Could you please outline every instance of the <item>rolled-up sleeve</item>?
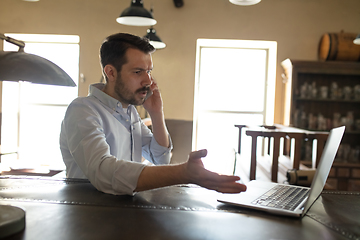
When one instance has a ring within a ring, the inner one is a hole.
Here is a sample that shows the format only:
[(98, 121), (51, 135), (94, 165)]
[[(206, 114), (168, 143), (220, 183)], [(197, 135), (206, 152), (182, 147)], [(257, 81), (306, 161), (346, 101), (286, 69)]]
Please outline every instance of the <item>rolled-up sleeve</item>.
[(143, 157), (156, 165), (163, 165), (168, 164), (170, 163), (171, 155), (171, 151), (173, 147), (172, 141), (170, 135), (168, 136), (169, 142), (169, 147), (165, 147), (160, 145), (153, 136), (148, 127), (143, 124), (142, 125), (142, 144), (143, 142), (142, 149), (142, 153)]
[(158, 144), (154, 137), (149, 144), (144, 146), (143, 149), (143, 153), (144, 157), (156, 165), (165, 165), (170, 163), (172, 146), (172, 142), (170, 136), (169, 137), (170, 147), (164, 147)]

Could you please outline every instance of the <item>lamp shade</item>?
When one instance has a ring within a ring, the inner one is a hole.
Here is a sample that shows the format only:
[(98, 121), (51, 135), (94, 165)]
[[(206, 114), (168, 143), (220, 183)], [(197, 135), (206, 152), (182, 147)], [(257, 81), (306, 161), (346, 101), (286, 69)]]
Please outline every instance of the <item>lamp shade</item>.
[(359, 45), (360, 45), (360, 35), (359, 33), (355, 39), (354, 39), (353, 43)]
[(34, 83), (53, 85), (68, 86), (76, 86), (76, 85), (69, 75), (63, 70), (55, 64), (50, 61), (46, 59), (36, 55), (23, 52), (8, 52), (0, 51), (0, 81), (26, 81)]
[(127, 7), (116, 20), (118, 23), (126, 25), (135, 26), (151, 26), (156, 24), (157, 22), (153, 17), (151, 12), (150, 12), (143, 7), (143, 1), (141, 0), (132, 0), (131, 5), (128, 9)]
[(262, 0), (228, 0), (232, 3), (236, 5), (248, 6), (249, 5), (254, 5), (260, 2)]
[(150, 40), (150, 44), (154, 46), (157, 49), (162, 49), (166, 47), (166, 45), (156, 34), (156, 33), (155, 29), (151, 27), (147, 31), (147, 35), (144, 36), (144, 37), (149, 39)]

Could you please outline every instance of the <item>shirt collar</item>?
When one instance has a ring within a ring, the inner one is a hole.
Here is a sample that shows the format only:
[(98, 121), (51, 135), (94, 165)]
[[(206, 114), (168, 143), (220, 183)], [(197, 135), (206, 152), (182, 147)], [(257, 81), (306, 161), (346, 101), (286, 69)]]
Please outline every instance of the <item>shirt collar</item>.
[(123, 111), (121, 102), (110, 96), (102, 91), (102, 90), (105, 86), (105, 84), (101, 83), (97, 83), (95, 84), (91, 84), (89, 88), (89, 96), (93, 96), (98, 99), (101, 103), (113, 110), (119, 112), (119, 110)]

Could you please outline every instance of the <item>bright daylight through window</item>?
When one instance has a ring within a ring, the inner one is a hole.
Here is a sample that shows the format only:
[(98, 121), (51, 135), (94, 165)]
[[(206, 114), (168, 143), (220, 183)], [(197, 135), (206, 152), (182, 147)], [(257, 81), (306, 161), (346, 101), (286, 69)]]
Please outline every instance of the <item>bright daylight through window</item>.
[[(197, 44), (194, 109), (193, 124), (193, 151), (204, 148), (208, 149), (208, 155), (204, 161), (205, 167), (213, 171), (226, 174), (233, 174), (235, 155), (238, 144), (238, 129), (233, 125), (252, 125), (273, 124), (274, 116), (275, 79), (277, 42), (270, 41), (224, 40), (198, 39)], [(242, 147), (246, 147), (246, 141), (242, 142)]]
[[(78, 87), (73, 87), (55, 86), (38, 84), (34, 84), (27, 82), (8, 82), (4, 81), (2, 84), (2, 123), (1, 142), (2, 152), (15, 152), (18, 154), (10, 154), (2, 156), (1, 163), (1, 167), (6, 169), (13, 168), (35, 168), (56, 169), (58, 170), (65, 169), (59, 148), (59, 138), (61, 122), (68, 104), (78, 96)], [(5, 34), (5, 35), (25, 42), (25, 52), (35, 54), (45, 58), (53, 62), (63, 69), (74, 81), (78, 86), (79, 64), (79, 37), (72, 35), (52, 35), (30, 34)], [(4, 51), (17, 51), (18, 47), (4, 41)]]

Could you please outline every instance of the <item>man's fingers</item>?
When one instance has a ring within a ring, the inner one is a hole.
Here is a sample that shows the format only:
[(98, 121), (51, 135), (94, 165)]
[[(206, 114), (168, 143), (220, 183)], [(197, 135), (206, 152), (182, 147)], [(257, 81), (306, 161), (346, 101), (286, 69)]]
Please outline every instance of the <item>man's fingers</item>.
[(235, 182), (240, 180), (240, 178), (239, 176), (229, 175), (223, 175), (207, 170), (206, 171), (206, 175), (207, 180), (213, 181), (219, 183)]
[(195, 151), (190, 153), (189, 158), (189, 160), (192, 160), (202, 158), (206, 156), (207, 155), (207, 151), (206, 149), (202, 149), (202, 150)]
[(153, 91), (159, 91), (157, 83), (153, 80), (153, 82), (150, 86), (150, 90)]
[(237, 181), (239, 181), (241, 177), (229, 175), (220, 175), (216, 173), (210, 172), (208, 173), (210, 174), (208, 177), (208, 182), (203, 184), (208, 186), (208, 188), (224, 193), (237, 193), (241, 192), (246, 191), (246, 185), (238, 183)]
[[(195, 180), (192, 182), (203, 187), (224, 193), (238, 193), (246, 190), (246, 186), (237, 182), (240, 180), (240, 177), (231, 175), (222, 175), (202, 168), (202, 169), (195, 174)], [(194, 160), (201, 159), (207, 155), (207, 149), (202, 149), (202, 150), (191, 152), (189, 156), (189, 161)]]
[(238, 185), (240, 186), (232, 187), (219, 187), (216, 189), (214, 189), (218, 192), (225, 193), (238, 193), (246, 191), (246, 186), (241, 184)]
[(207, 188), (214, 190), (218, 192), (225, 193), (239, 193), (245, 191), (246, 191), (246, 185), (244, 185), (239, 183), (235, 183), (229, 184), (231, 183), (228, 183), (224, 184), (219, 184), (213, 185)]
[(215, 190), (219, 192), (226, 193), (237, 193), (241, 192), (246, 191), (247, 188), (246, 185), (235, 182), (236, 183), (227, 183), (219, 184), (215, 187), (214, 191)]

